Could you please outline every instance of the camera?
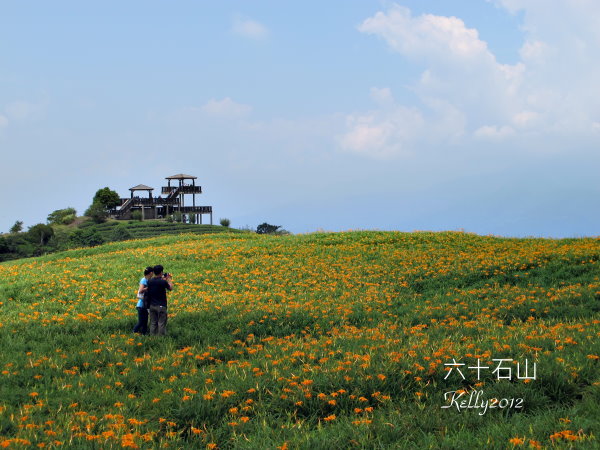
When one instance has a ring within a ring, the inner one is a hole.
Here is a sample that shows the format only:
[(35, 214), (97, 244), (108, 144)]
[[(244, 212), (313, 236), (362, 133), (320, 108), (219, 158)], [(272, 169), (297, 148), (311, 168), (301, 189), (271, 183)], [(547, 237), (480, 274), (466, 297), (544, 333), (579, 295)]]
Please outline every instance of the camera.
[(173, 276), (169, 273), (164, 273), (163, 276), (165, 278), (166, 278)]

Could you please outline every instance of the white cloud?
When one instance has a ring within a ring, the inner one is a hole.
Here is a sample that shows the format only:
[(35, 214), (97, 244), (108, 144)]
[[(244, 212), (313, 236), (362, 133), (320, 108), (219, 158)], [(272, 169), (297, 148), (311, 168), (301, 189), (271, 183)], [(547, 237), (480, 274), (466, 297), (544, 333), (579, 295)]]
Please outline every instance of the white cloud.
[[(411, 88), (420, 101), (416, 107), (396, 104), (389, 90), (372, 88), (371, 96), (380, 109), (348, 116), (346, 135), (340, 141), (340, 147), (368, 154), (404, 154), (411, 145), (420, 148), (445, 142), (448, 138), (468, 142), (469, 138), (498, 140), (517, 138), (523, 134), (549, 137), (587, 134), (596, 129), (600, 115), (600, 82), (600, 26), (600, 2), (589, 0), (557, 0), (550, 9), (545, 0), (489, 0), (512, 13), (523, 10), (523, 24), (524, 42), (519, 53), (521, 60), (514, 64), (500, 64), (476, 29), (467, 27), (460, 18), (425, 14), (414, 17), (408, 8), (395, 4), (365, 20), (357, 29), (361, 32), (379, 37), (394, 51), (412, 63), (422, 66), (422, 73)], [(405, 111), (411, 111), (411, 117), (421, 117), (419, 126), (406, 118)], [(405, 132), (406, 125), (413, 127), (410, 133)]]
[(422, 131), (424, 120), (419, 111), (396, 105), (392, 110), (384, 112), (372, 111), (365, 114), (348, 115), (346, 119), (347, 132), (338, 138), (338, 142), (342, 150), (380, 159), (384, 159), (399, 155), (405, 155), (410, 153), (412, 149), (411, 143)]
[(238, 15), (234, 18), (232, 26), (232, 32), (240, 36), (256, 40), (260, 40), (264, 39), (268, 37), (269, 33), (268, 29), (262, 24), (254, 20), (247, 18), (242, 17)]
[(202, 112), (212, 117), (225, 118), (237, 118), (245, 116), (252, 111), (252, 107), (248, 105), (237, 103), (227, 96), (226, 98), (219, 100), (211, 99), (201, 107)]

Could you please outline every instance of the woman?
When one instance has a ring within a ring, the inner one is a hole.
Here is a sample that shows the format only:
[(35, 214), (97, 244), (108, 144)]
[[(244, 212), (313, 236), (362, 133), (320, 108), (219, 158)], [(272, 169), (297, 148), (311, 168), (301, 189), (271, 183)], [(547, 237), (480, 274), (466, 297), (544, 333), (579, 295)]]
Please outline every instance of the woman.
[(137, 296), (138, 301), (136, 305), (136, 308), (138, 312), (138, 322), (135, 326), (133, 330), (134, 333), (140, 333), (144, 335), (148, 333), (148, 311), (144, 305), (144, 294), (147, 289), (148, 280), (153, 277), (153, 267), (147, 267), (144, 271), (144, 277), (140, 281)]

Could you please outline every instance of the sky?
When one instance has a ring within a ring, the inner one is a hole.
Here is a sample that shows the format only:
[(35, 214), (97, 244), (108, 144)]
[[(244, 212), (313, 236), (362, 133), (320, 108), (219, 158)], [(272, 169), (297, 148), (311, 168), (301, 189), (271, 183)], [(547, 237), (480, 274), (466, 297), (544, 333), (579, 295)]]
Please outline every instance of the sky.
[(461, 230), (484, 235), (564, 238), (600, 235), (600, 27), (600, 3), (596, 0), (553, 0), (551, 9), (546, 0), (347, 0), (284, 2), (273, 0), (223, 0), (218, 2), (133, 0), (31, 2), (0, 0), (0, 232), (7, 232), (18, 219), (27, 227), (44, 222), (51, 211), (73, 206), (82, 215), (98, 189), (107, 186), (128, 198), (130, 187), (145, 183), (158, 195), (168, 176), (180, 173), (195, 175), (203, 191), (196, 204), (213, 206), (213, 223), (228, 217), (232, 227), (253, 229), (265, 221), (295, 233), (356, 230)]

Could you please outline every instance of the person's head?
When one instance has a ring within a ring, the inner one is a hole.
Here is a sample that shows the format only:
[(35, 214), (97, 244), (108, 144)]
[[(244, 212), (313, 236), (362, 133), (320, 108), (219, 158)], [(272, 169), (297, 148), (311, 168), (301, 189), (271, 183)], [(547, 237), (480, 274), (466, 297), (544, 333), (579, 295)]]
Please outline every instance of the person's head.
[(145, 268), (144, 272), (144, 276), (147, 278), (151, 277), (154, 273), (154, 268), (149, 266)]
[(162, 275), (164, 269), (162, 265), (156, 265), (155, 267), (154, 265), (153, 272), (156, 277), (157, 275), (157, 277)]

